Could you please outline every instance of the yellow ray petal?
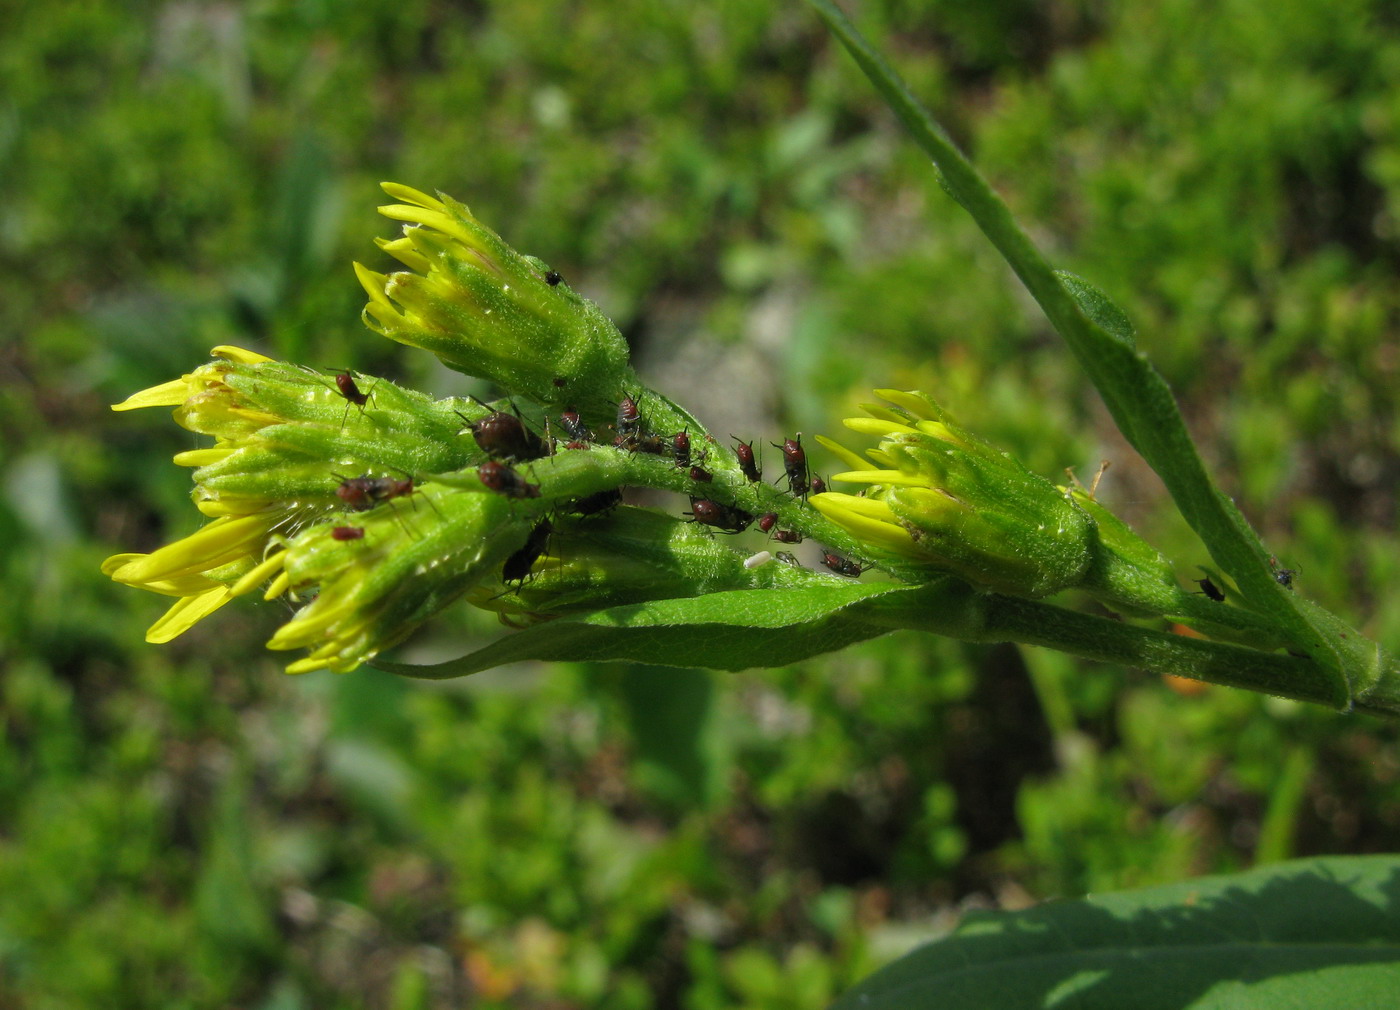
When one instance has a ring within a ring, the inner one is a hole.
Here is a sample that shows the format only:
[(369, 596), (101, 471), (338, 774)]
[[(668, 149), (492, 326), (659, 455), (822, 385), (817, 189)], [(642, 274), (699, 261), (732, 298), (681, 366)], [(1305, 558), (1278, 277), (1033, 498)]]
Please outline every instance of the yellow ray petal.
[(857, 469), (864, 468), (867, 464), (865, 459), (833, 440), (821, 435), (814, 436), (818, 443), (837, 456), (849, 467)]
[(381, 189), (389, 196), (403, 202), (443, 212), (447, 207), (441, 201), (421, 191), (403, 184), (385, 181), (380, 183)]
[(211, 356), (225, 359), (240, 364), (253, 364), (273, 361), (274, 359), (253, 351), (231, 345), (219, 345), (211, 349)]
[(113, 411), (122, 411), (159, 406), (178, 406), (184, 403), (191, 393), (193, 389), (188, 377), (183, 377), (134, 393), (122, 402), (111, 406)]
[(187, 596), (176, 602), (146, 633), (146, 642), (154, 644), (162, 644), (168, 642), (183, 633), (200, 620), (212, 613), (232, 598), (227, 586), (219, 585), (193, 596)]

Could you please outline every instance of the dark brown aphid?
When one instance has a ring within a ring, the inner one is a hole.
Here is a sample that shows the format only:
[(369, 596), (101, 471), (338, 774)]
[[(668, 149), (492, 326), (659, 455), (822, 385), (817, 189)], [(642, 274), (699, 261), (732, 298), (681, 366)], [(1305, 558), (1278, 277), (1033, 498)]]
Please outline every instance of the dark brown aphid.
[(780, 446), (774, 445), (783, 451), (785, 474), (789, 482), (789, 490), (796, 495), (805, 495), (809, 488), (808, 474), (804, 451), (800, 442), (800, 432), (795, 439), (788, 439)]
[(347, 402), (342, 418), (341, 428), (343, 429), (351, 406), (356, 406), (362, 414), (373, 393), (373, 388), (367, 393), (360, 390), (350, 370), (340, 370), (335, 376), (336, 390)]
[(523, 476), (509, 466), (496, 460), (490, 460), (477, 468), (478, 476), (487, 489), (511, 499), (540, 498), (540, 485), (528, 483)]
[(804, 538), (798, 531), (792, 530), (787, 530), (777, 529), (772, 531), (772, 539), (778, 542), (788, 544), (794, 544), (801, 543)]
[(867, 569), (858, 563), (829, 551), (823, 553), (822, 562), (827, 568), (836, 573), (848, 577), (857, 578)]
[(390, 477), (364, 477), (342, 478), (342, 483), (336, 488), (336, 493), (348, 506), (357, 511), (369, 510), (382, 502), (411, 494), (414, 490), (414, 482), (411, 477), (402, 479)]
[(545, 275), (545, 280), (548, 285), (552, 286), (556, 286), (561, 282), (562, 278), (560, 274), (554, 270), (548, 270)]
[(743, 510), (706, 499), (691, 498), (692, 515), (695, 522), (710, 526), (725, 532), (736, 533), (743, 532), (753, 521), (753, 516)]
[(677, 467), (684, 469), (691, 465), (691, 445), (688, 431), (684, 430), (675, 434), (672, 441), (672, 454)]
[(665, 455), (667, 451), (666, 442), (664, 436), (649, 433), (635, 435), (630, 438), (629, 447), (634, 451), (657, 455)]
[(570, 507), (570, 511), (586, 516), (605, 512), (617, 506), (621, 500), (621, 491), (617, 489), (610, 489), (597, 492), (574, 501)]
[(689, 476), (692, 481), (703, 482), (711, 482), (714, 475), (702, 467), (695, 465), (689, 468)]
[(1218, 587), (1213, 582), (1209, 577), (1201, 579), (1194, 580), (1200, 587), (1200, 591), (1210, 599), (1216, 602), (1223, 602), (1226, 598), (1225, 593)]
[(739, 462), (741, 470), (747, 480), (757, 482), (761, 480), (761, 473), (757, 466), (752, 444), (743, 442), (731, 435), (739, 443), (734, 449)]
[(480, 405), (493, 412), (480, 419), (473, 421), (463, 418), (470, 427), (472, 434), (478, 445), (491, 459), (522, 461), (537, 459), (549, 455), (549, 448), (545, 441), (527, 427), (518, 413), (510, 414), (493, 409), (477, 400)]
[(595, 435), (583, 422), (579, 414), (571, 408), (567, 408), (559, 417), (560, 426), (565, 430), (571, 440), (579, 442), (591, 442)]
[(507, 558), (502, 567), (502, 581), (523, 583), (529, 576), (534, 563), (545, 552), (549, 537), (552, 532), (552, 526), (548, 519), (541, 519), (532, 530), (523, 546)]
[(563, 446), (567, 450), (587, 450), (591, 448), (590, 443), (583, 441), (569, 441)]
[(350, 541), (362, 539), (365, 535), (365, 531), (363, 528), (350, 526), (336, 526), (331, 529), (330, 534), (333, 540), (340, 541)]
[(764, 514), (758, 518), (757, 525), (762, 532), (767, 533), (772, 530), (778, 518), (777, 513), (770, 512)]
[(810, 485), (810, 492), (814, 495), (819, 495), (826, 492), (826, 485), (822, 478), (818, 476), (812, 475)]

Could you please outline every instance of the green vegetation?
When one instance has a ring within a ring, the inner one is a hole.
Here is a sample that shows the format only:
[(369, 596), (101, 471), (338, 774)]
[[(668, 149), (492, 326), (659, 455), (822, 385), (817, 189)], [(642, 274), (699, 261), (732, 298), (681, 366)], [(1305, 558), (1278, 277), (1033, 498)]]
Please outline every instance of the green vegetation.
[[(725, 675), (631, 666), (511, 666), (458, 683), (412, 684), (372, 671), (285, 679), (261, 646), (284, 612), (232, 606), (168, 647), (140, 641), (161, 603), (114, 588), (96, 567), (114, 549), (150, 549), (192, 529), (187, 476), (168, 457), (194, 445), (158, 416), (110, 416), (105, 405), (186, 370), (215, 344), (236, 343), (292, 360), (385, 373), (439, 393), (486, 392), (364, 332), (349, 265), (384, 228), (371, 211), (381, 177), (456, 193), (517, 248), (543, 256), (618, 322), (656, 386), (681, 390), (714, 429), (768, 442), (781, 432), (831, 430), (873, 386), (920, 387), (1045, 476), (1113, 461), (1099, 496), (1173, 557), (1208, 563), (1149, 472), (1113, 433), (1079, 372), (851, 63), (805, 7), (505, 4), (460, 10), (402, 3), (133, 11), (91, 4), (49, 5), (6, 15), (0, 64), (0, 166), (10, 195), (0, 221), (4, 380), (3, 641), (0, 864), (0, 1001), (38, 1007), (762, 1007), (817, 1007), (940, 926), (950, 910), (1171, 881), (1300, 855), (1394, 850), (1400, 828), (1394, 724), (1212, 688), (1203, 693), (1049, 652), (893, 636), (789, 668)], [(1139, 343), (1167, 375), (1217, 477), (1309, 595), (1388, 644), (1400, 641), (1394, 486), (1400, 467), (1394, 284), (1400, 135), (1391, 88), (1400, 35), (1380, 7), (1143, 3), (1118, 16), (1091, 4), (889, 4), (863, 10), (861, 21), (1061, 264), (1105, 290), (1139, 325)], [(422, 662), (458, 655), (496, 635), (482, 616), (460, 613), (409, 644), (402, 658)]]

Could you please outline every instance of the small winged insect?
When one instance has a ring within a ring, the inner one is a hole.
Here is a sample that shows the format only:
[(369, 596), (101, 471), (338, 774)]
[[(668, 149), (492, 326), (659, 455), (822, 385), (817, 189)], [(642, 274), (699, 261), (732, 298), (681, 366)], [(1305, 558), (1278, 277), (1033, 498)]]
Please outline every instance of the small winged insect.
[(837, 574), (852, 578), (857, 578), (867, 569), (856, 562), (830, 551), (825, 551), (822, 560), (823, 565)]
[(761, 472), (758, 468), (751, 443), (746, 443), (731, 435), (738, 443), (734, 450), (738, 459), (741, 471), (749, 482), (757, 482), (761, 480)]
[(795, 555), (790, 552), (784, 551), (779, 551), (774, 554), (775, 559), (792, 567), (803, 567)]
[(804, 450), (801, 445), (799, 433), (795, 439), (788, 439), (780, 446), (774, 443), (775, 447), (779, 447), (783, 451), (785, 474), (789, 483), (789, 489), (793, 494), (801, 496), (806, 494), (809, 488), (808, 474)]
[(540, 498), (540, 485), (528, 483), (523, 476), (509, 466), (496, 460), (490, 460), (477, 468), (477, 474), (487, 489), (511, 499)]
[(362, 539), (365, 535), (365, 531), (362, 527), (346, 526), (336, 526), (331, 529), (330, 534), (333, 540), (340, 541), (352, 541)]
[(547, 284), (552, 287), (558, 285), (562, 279), (561, 275), (557, 271), (550, 269), (552, 270), (547, 271), (544, 278)]
[(710, 526), (727, 533), (741, 533), (754, 521), (752, 515), (740, 509), (707, 499), (691, 498), (691, 514), (695, 522)]
[(533, 565), (544, 552), (553, 529), (549, 519), (541, 519), (532, 530), (524, 545), (506, 559), (502, 568), (502, 581), (522, 583), (530, 576)]
[(1269, 561), (1270, 568), (1273, 570), (1273, 576), (1276, 582), (1285, 588), (1292, 589), (1292, 584), (1297, 571), (1293, 569), (1279, 567), (1278, 558), (1270, 556)]
[(492, 412), (474, 422), (464, 417), (479, 447), (492, 459), (502, 459), (514, 461), (524, 461), (536, 459), (549, 455), (548, 445), (542, 438), (527, 427), (518, 412), (507, 414), (477, 400), (478, 404)]
[(1201, 592), (1214, 602), (1224, 602), (1226, 598), (1225, 593), (1208, 577), (1200, 579), (1194, 580), (1199, 587)]

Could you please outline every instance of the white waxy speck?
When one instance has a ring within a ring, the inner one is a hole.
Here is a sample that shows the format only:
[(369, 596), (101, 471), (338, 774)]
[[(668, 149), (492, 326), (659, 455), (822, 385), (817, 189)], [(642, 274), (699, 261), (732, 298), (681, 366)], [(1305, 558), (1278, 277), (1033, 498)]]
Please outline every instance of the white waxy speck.
[(743, 564), (746, 569), (753, 569), (761, 566), (771, 561), (772, 557), (771, 553), (767, 551), (761, 551), (744, 560)]

